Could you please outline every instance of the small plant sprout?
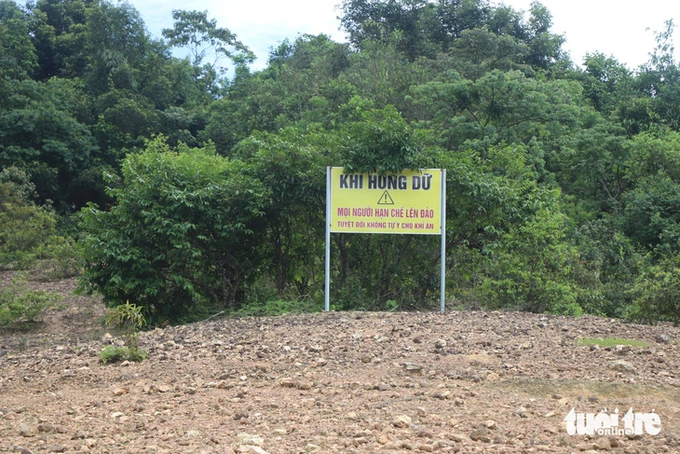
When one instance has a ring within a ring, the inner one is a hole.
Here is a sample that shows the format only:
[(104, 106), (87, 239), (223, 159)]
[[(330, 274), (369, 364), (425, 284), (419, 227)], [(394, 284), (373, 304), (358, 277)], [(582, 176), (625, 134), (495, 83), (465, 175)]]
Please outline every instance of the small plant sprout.
[(137, 362), (141, 362), (146, 356), (146, 352), (138, 349), (138, 330), (142, 328), (146, 322), (144, 315), (142, 313), (142, 308), (127, 301), (124, 305), (120, 305), (108, 310), (104, 323), (108, 326), (121, 328), (123, 337), (127, 348), (119, 347), (109, 346), (104, 349), (100, 355), (103, 364), (126, 360)]

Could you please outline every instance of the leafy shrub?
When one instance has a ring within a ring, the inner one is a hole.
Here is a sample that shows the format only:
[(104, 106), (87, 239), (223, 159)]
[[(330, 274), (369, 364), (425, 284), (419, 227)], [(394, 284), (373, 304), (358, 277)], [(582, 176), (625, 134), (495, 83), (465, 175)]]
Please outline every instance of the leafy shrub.
[(547, 211), (542, 211), (531, 221), (504, 236), (502, 247), (495, 251), (489, 259), (487, 273), (480, 290), (488, 308), (509, 308), (534, 312), (549, 312), (558, 314), (579, 316), (583, 313), (577, 298), (580, 290), (574, 277), (580, 265), (577, 251), (565, 241), (564, 217)]
[(102, 211), (91, 205), (82, 211), (83, 245), (85, 268), (81, 281), (81, 290), (101, 292), (106, 304), (114, 307), (129, 301), (141, 306), (151, 321), (185, 321), (198, 318), (217, 308), (237, 309), (243, 298), (244, 287), (257, 276), (261, 258), (257, 232), (265, 229), (260, 217), (268, 194), (258, 180), (246, 175), (246, 164), (216, 155), (213, 149), (190, 149), (184, 146), (177, 152), (172, 151), (160, 138), (150, 144), (145, 152), (128, 156), (123, 163), (121, 188), (109, 190), (116, 203), (109, 211)]
[(676, 325), (680, 323), (680, 255), (664, 259), (660, 263), (649, 266), (638, 276), (633, 286), (628, 293), (633, 298), (633, 303), (628, 309), (626, 315), (629, 319), (640, 322), (652, 323), (658, 321), (665, 321), (672, 322)]
[(16, 168), (6, 168), (0, 174), (0, 269), (26, 269), (35, 263), (37, 250), (47, 239), (55, 233), (56, 223), (56, 216), (43, 207), (36, 206), (30, 198), (34, 191), (34, 187), (28, 180), (26, 173)]
[(56, 280), (63, 279), (79, 275), (81, 273), (83, 264), (82, 255), (78, 244), (72, 238), (55, 235), (50, 237), (36, 249), (36, 255), (38, 260), (33, 271), (40, 279), (49, 280)]
[(14, 278), (8, 286), (0, 288), (0, 327), (5, 328), (21, 327), (41, 320), (47, 310), (58, 302), (62, 298), (58, 295), (46, 292), (42, 290), (28, 290), (24, 278), (20, 276)]

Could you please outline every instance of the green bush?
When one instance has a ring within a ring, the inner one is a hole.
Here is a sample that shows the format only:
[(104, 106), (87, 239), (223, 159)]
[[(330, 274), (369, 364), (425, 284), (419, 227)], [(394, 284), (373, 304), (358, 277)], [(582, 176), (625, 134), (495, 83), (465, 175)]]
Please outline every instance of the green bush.
[(0, 172), (0, 269), (27, 269), (35, 263), (38, 248), (51, 236), (55, 234), (56, 224), (56, 216), (45, 208), (35, 205), (31, 198), (34, 193), (34, 187), (30, 182), (26, 173), (16, 168), (11, 167)]
[(40, 321), (47, 310), (58, 302), (61, 298), (60, 296), (40, 290), (29, 290), (23, 277), (19, 276), (14, 278), (7, 287), (0, 287), (0, 328), (16, 328), (25, 326)]
[(534, 219), (517, 229), (510, 232), (502, 238), (502, 245), (488, 257), (486, 265), (486, 276), (479, 290), (488, 308), (507, 308), (535, 312), (548, 312), (566, 315), (579, 316), (584, 312), (578, 303), (578, 296), (581, 290), (575, 278), (581, 265), (577, 250), (565, 241), (565, 216), (542, 210)]
[(666, 258), (659, 263), (648, 266), (637, 278), (634, 285), (628, 292), (633, 301), (626, 313), (626, 317), (637, 322), (653, 323), (657, 321), (667, 321), (676, 324), (680, 324), (680, 255), (670, 258)]
[(121, 187), (109, 191), (116, 204), (107, 212), (90, 205), (82, 211), (84, 271), (81, 281), (81, 290), (101, 292), (106, 304), (114, 307), (130, 301), (141, 307), (152, 322), (178, 322), (198, 319), (207, 313), (225, 309), (237, 309), (242, 302), (245, 287), (257, 276), (261, 259), (258, 231), (262, 231), (264, 226), (260, 219), (268, 194), (259, 181), (246, 175), (246, 164), (216, 155), (213, 149), (190, 149), (185, 147), (173, 152), (160, 137), (150, 144), (145, 152), (128, 156), (123, 163)]
[(33, 271), (38, 278), (46, 280), (56, 280), (68, 278), (79, 275), (82, 271), (83, 262), (81, 252), (78, 244), (72, 238), (55, 235), (50, 237), (36, 249), (36, 256), (38, 259)]

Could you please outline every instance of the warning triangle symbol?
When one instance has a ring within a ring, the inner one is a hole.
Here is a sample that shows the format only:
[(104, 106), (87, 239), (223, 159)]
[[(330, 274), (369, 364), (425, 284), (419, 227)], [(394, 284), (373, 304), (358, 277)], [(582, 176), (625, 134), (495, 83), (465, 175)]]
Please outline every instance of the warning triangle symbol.
[(388, 191), (384, 191), (384, 192), (377, 203), (379, 205), (394, 205), (394, 202), (390, 195)]

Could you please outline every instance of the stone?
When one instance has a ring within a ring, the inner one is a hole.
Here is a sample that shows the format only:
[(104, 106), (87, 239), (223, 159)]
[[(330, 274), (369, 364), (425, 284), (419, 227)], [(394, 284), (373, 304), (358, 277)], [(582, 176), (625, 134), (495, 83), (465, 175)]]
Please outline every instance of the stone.
[(49, 433), (56, 432), (56, 428), (51, 424), (47, 423), (40, 423), (42, 424), (38, 424), (37, 429), (39, 432), (45, 433)]
[(245, 410), (239, 410), (235, 412), (233, 419), (235, 420), (248, 419), (249, 417), (250, 416), (248, 411), (244, 409)]
[(296, 387), (296, 383), (293, 379), (289, 378), (284, 378), (279, 381), (280, 386), (289, 388), (293, 388)]
[(470, 434), (470, 439), (474, 441), (481, 441), (486, 443), (490, 443), (491, 439), (485, 429), (477, 429)]
[(612, 446), (611, 445), (610, 439), (607, 437), (601, 437), (597, 439), (596, 439), (594, 443), (598, 450), (611, 450)]
[(671, 342), (671, 338), (667, 335), (663, 334), (660, 334), (655, 337), (656, 342), (661, 343), (667, 344)]
[(38, 432), (38, 429), (36, 425), (29, 423), (22, 423), (19, 427), (18, 429), (19, 433), (22, 437), (31, 437), (35, 436)]
[(627, 354), (632, 351), (632, 347), (629, 345), (615, 345), (614, 350), (615, 354), (622, 356)]
[(302, 381), (298, 383), (297, 384), (296, 388), (300, 390), (309, 390), (313, 387), (313, 383), (308, 381)]
[(486, 376), (486, 380), (490, 382), (496, 382), (501, 380), (501, 378), (497, 373), (493, 372), (491, 372)]
[(487, 429), (491, 430), (495, 430), (498, 428), (497, 424), (495, 420), (488, 420), (484, 422), (484, 425)]
[(246, 454), (268, 454), (268, 452), (258, 446), (247, 446), (247, 449), (243, 452)]
[(65, 452), (66, 450), (67, 449), (63, 446), (55, 443), (56, 444), (51, 445), (50, 448), (50, 452), (61, 453)]
[(424, 367), (424, 366), (420, 364), (407, 362), (408, 363), (403, 363), (403, 366), (406, 371), (411, 372), (418, 373), (416, 372), (421, 372)]
[(262, 446), (264, 443), (264, 438), (258, 435), (253, 435), (246, 433), (238, 433), (237, 436), (238, 440), (245, 445), (252, 446)]
[(411, 426), (412, 420), (409, 416), (405, 415), (399, 415), (394, 418), (394, 419), (392, 423), (395, 427), (402, 428), (407, 428)]
[(609, 368), (615, 371), (627, 373), (635, 373), (636, 369), (630, 362), (623, 360), (617, 360), (609, 363)]
[(461, 434), (455, 433), (454, 434), (450, 434), (447, 438), (457, 443), (463, 443), (469, 439), (467, 436)]

